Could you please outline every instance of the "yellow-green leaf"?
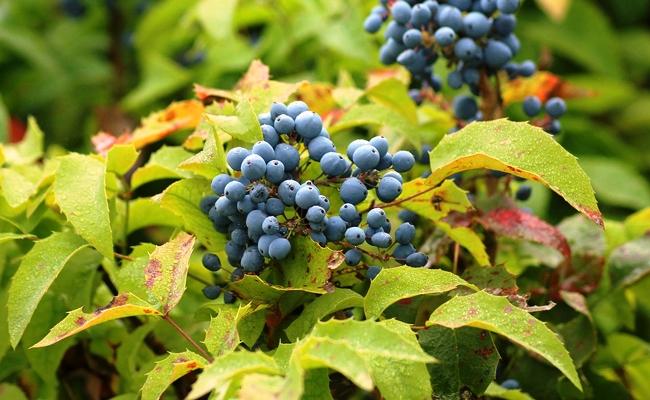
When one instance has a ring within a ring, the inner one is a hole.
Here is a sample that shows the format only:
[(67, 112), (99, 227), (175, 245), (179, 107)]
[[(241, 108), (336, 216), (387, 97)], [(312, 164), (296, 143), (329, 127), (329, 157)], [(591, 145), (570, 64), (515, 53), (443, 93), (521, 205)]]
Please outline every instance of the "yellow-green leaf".
[(16, 170), (8, 168), (0, 168), (0, 190), (9, 207), (13, 208), (17, 208), (25, 204), (36, 191), (36, 186), (24, 176)]
[(552, 136), (546, 133), (542, 129), (523, 122), (514, 122), (503, 119), (491, 121), (471, 123), (456, 133), (445, 136), (430, 153), (430, 161), (432, 172), (428, 182), (435, 184), (443, 181), (446, 177), (465, 170), (484, 168), (502, 171), (544, 184), (561, 196), (571, 205), (601, 226), (603, 222), (588, 176), (580, 167), (576, 158), (559, 145)]
[(437, 182), (431, 182), (429, 178), (418, 178), (404, 184), (402, 193), (398, 201), (403, 202), (400, 205), (424, 217), (434, 221), (438, 221), (448, 215), (450, 212), (455, 211), (462, 213), (473, 207), (467, 196), (467, 191), (460, 188), (451, 180), (446, 180), (439, 186), (435, 186)]
[(445, 222), (440, 221), (435, 225), (446, 233), (451, 239), (459, 244), (470, 252), (470, 253), (481, 266), (486, 266), (490, 265), (490, 260), (484, 244), (481, 239), (475, 231), (469, 228), (461, 226), (453, 227), (449, 224)]
[(156, 400), (160, 398), (169, 385), (181, 377), (197, 369), (203, 368), (207, 362), (200, 356), (190, 351), (186, 351), (181, 353), (170, 353), (167, 357), (162, 360), (157, 362), (154, 368), (147, 374), (147, 378), (142, 388), (142, 400)]
[(239, 101), (236, 107), (236, 115), (220, 115), (206, 114), (209, 121), (213, 122), (215, 127), (231, 136), (240, 140), (246, 143), (253, 143), (262, 139), (262, 134), (257, 115), (254, 111), (250, 102), (244, 98)]
[(43, 144), (44, 134), (33, 117), (29, 117), (28, 124), (25, 136), (22, 141), (16, 144), (3, 145), (3, 149), (5, 161), (10, 164), (18, 164), (22, 165), (31, 164), (43, 156)]
[(33, 240), (37, 239), (37, 237), (33, 235), (28, 234), (6, 233), (0, 233), (0, 244), (7, 241), (18, 240), (26, 239)]
[(172, 240), (161, 246), (157, 246), (151, 255), (144, 271), (144, 284), (150, 297), (150, 301), (159, 305), (162, 312), (166, 315), (178, 304), (185, 290), (186, 279), (189, 267), (189, 259), (192, 252), (195, 241), (194, 236), (182, 232)]
[(275, 303), (286, 293), (297, 292), (320, 294), (326, 293), (326, 290), (321, 288), (301, 287), (287, 287), (269, 284), (256, 275), (245, 275), (244, 278), (234, 282), (229, 285), (229, 289), (238, 294), (240, 298), (253, 300), (253, 302), (270, 304)]
[(172, 212), (167, 209), (162, 208), (159, 202), (157, 202), (150, 198), (142, 197), (130, 201), (129, 208), (128, 233), (130, 233), (142, 228), (149, 226), (169, 226), (176, 227), (182, 224), (182, 219)]
[(91, 313), (86, 313), (80, 308), (69, 312), (65, 318), (50, 330), (47, 336), (33, 346), (35, 348), (48, 346), (87, 329), (91, 327), (111, 320), (133, 316), (149, 315), (150, 316), (161, 316), (162, 314), (152, 305), (130, 293), (116, 295), (107, 306), (99, 308)]
[(45, 239), (38, 241), (23, 258), (17, 271), (12, 278), (7, 305), (8, 311), (9, 331), (12, 347), (16, 346), (20, 340), (40, 301), (63, 268), (73, 256), (88, 245), (82, 238), (71, 232), (63, 232), (61, 233), (54, 233)]
[(452, 273), (437, 269), (426, 269), (406, 267), (384, 268), (372, 282), (364, 300), (364, 309), (368, 319), (377, 319), (387, 307), (399, 300), (425, 294), (436, 294), (448, 292), (460, 286), (464, 286), (478, 291), (475, 286), (469, 283)]
[(133, 144), (114, 144), (109, 150), (106, 157), (106, 171), (113, 172), (120, 176), (122, 176), (128, 172), (138, 158), (138, 152)]
[(164, 179), (173, 179), (185, 177), (189, 177), (191, 175), (180, 169), (179, 166), (182, 162), (190, 158), (193, 154), (178, 146), (164, 146), (153, 154), (147, 164), (136, 170), (132, 176), (131, 185), (134, 189), (152, 181)]
[(438, 324), (453, 329), (465, 326), (469, 326), (487, 330), (503, 336), (543, 358), (557, 368), (578, 388), (582, 390), (580, 380), (571, 357), (556, 333), (552, 331), (541, 321), (535, 318), (526, 311), (511, 304), (506, 297), (494, 296), (484, 292), (478, 292), (465, 296), (458, 296), (445, 303), (434, 311), (426, 325)]
[(113, 244), (105, 184), (105, 167), (103, 163), (94, 158), (77, 154), (71, 154), (60, 158), (60, 163), (55, 176), (54, 193), (57, 203), (77, 233), (92, 245), (103, 255), (108, 258), (113, 258)]
[(215, 176), (220, 173), (227, 172), (226, 158), (222, 142), (212, 122), (208, 120), (203, 120), (197, 129), (201, 130), (205, 130), (206, 139), (204, 145), (203, 150), (179, 164), (179, 169), (187, 170), (211, 180)]

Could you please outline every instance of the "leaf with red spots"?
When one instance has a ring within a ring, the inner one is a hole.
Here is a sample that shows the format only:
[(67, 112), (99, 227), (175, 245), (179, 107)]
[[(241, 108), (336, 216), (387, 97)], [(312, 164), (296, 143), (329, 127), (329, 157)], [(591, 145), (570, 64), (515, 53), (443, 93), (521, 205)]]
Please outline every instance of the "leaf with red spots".
[(154, 306), (130, 293), (116, 295), (109, 304), (90, 313), (83, 312), (82, 307), (69, 312), (65, 318), (51, 329), (47, 336), (31, 347), (34, 348), (43, 347), (51, 345), (87, 329), (91, 327), (111, 320), (133, 316), (147, 315), (154, 316), (161, 316), (161, 314)]
[(192, 252), (195, 241), (195, 237), (183, 232), (175, 238), (162, 246), (157, 246), (150, 256), (144, 271), (145, 286), (149, 295), (150, 301), (158, 304), (162, 312), (166, 315), (176, 306), (185, 290), (186, 279), (189, 266), (189, 259)]
[(419, 332), (418, 337), (419, 342), (425, 352), (436, 358), (440, 362), (427, 365), (434, 393), (441, 398), (457, 398), (462, 388), (467, 387), (475, 394), (483, 393), (491, 382), (495, 379), (497, 365), (500, 358), (490, 333), (481, 329), (466, 327), (452, 329), (441, 326), (432, 326)]
[(571, 250), (566, 238), (558, 229), (530, 213), (524, 211), (518, 208), (512, 208), (510, 209), (495, 209), (480, 217), (479, 221), (484, 227), (500, 236), (531, 241), (556, 249), (562, 254), (567, 265), (571, 265)]
[(506, 297), (494, 296), (484, 292), (477, 292), (466, 296), (458, 296), (445, 303), (433, 312), (426, 325), (439, 325), (454, 329), (466, 326), (484, 329), (502, 335), (513, 342), (538, 355), (560, 370), (578, 389), (583, 390), (573, 362), (568, 352), (556, 334), (545, 325), (545, 323), (535, 318), (526, 311), (515, 306), (508, 301)]
[(195, 370), (204, 368), (207, 363), (201, 356), (190, 351), (186, 351), (181, 353), (170, 353), (167, 357), (156, 363), (154, 368), (147, 374), (147, 378), (142, 388), (142, 400), (158, 400), (167, 388), (172, 383), (183, 376)]
[(544, 184), (561, 196), (571, 205), (599, 225), (603, 225), (602, 215), (599, 210), (589, 178), (579, 165), (576, 158), (559, 145), (552, 136), (546, 133), (540, 128), (521, 122), (515, 122), (502, 119), (486, 122), (474, 122), (454, 134), (445, 136), (430, 153), (430, 162), (432, 173), (428, 181), (433, 185), (440, 183), (447, 177), (462, 171), (485, 168), (502, 171)]

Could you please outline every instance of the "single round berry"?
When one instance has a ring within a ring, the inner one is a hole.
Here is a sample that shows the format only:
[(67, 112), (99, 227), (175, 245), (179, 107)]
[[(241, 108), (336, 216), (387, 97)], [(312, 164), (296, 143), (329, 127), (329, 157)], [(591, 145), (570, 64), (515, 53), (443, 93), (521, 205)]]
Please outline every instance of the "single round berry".
[(241, 265), (245, 272), (250, 272), (255, 273), (260, 271), (264, 263), (264, 259), (262, 255), (261, 255), (257, 246), (249, 246), (244, 252), (241, 261)]
[(345, 203), (340, 207), (339, 211), (339, 215), (343, 220), (349, 224), (354, 225), (358, 225), (361, 219), (360, 215), (357, 211), (355, 206), (353, 204)]
[(404, 209), (405, 210), (401, 210), (398, 214), (398, 217), (401, 221), (406, 222), (408, 222), (415, 225), (418, 221), (420, 216), (416, 213), (412, 211)]
[(363, 255), (361, 251), (355, 248), (346, 251), (344, 255), (346, 264), (352, 266), (358, 265), (361, 261)]
[(271, 121), (275, 121), (276, 118), (280, 115), (284, 114), (288, 114), (287, 106), (283, 104), (278, 102), (274, 102), (271, 106), (270, 111), (270, 117)]
[(369, 226), (376, 229), (382, 227), (387, 221), (386, 214), (383, 209), (379, 208), (372, 208), (368, 213), (367, 218), (367, 222)]
[(273, 126), (264, 124), (261, 127), (264, 141), (268, 143), (273, 147), (275, 147), (279, 142), (279, 136), (277, 132)]
[(299, 166), (300, 160), (300, 156), (298, 151), (292, 146), (288, 144), (284, 143), (279, 143), (275, 148), (275, 158), (283, 163), (285, 171), (289, 172), (295, 170)]
[(243, 162), (245, 158), (251, 154), (249, 150), (241, 147), (236, 147), (230, 150), (229, 150), (226, 156), (226, 160), (228, 164), (233, 170), (237, 171), (241, 171), (241, 167)]
[(491, 27), (491, 23), (489, 19), (482, 13), (478, 12), (471, 12), (464, 16), (463, 21), (463, 30), (466, 35), (472, 38), (478, 39), (486, 35)]
[(317, 205), (314, 205), (309, 208), (307, 212), (305, 217), (309, 222), (318, 223), (322, 222), (325, 218), (326, 214), (326, 210), (324, 208)]
[(345, 234), (345, 238), (350, 244), (355, 245), (359, 245), (364, 242), (366, 238), (364, 230), (358, 227), (351, 227), (346, 230)]
[(213, 208), (216, 202), (219, 197), (218, 195), (210, 195), (203, 197), (200, 202), (200, 207), (201, 211), (205, 214), (208, 214), (211, 208)]
[(289, 115), (283, 114), (275, 118), (273, 126), (279, 134), (289, 134), (294, 130), (295, 124), (294, 120)]
[(406, 151), (397, 151), (393, 156), (392, 160), (394, 169), (398, 172), (405, 172), (410, 170), (415, 164), (415, 158), (410, 152)]
[(287, 105), (287, 113), (290, 117), (294, 119), (298, 117), (301, 113), (309, 110), (308, 106), (305, 102), (301, 101), (293, 101)]
[(341, 154), (334, 152), (328, 152), (321, 157), (320, 164), (321, 170), (327, 175), (331, 177), (342, 176), (348, 168), (348, 163)]
[(271, 113), (263, 113), (258, 115), (258, 121), (260, 125), (272, 125), (272, 120), (270, 114)]
[(281, 260), (287, 257), (291, 250), (291, 245), (288, 239), (282, 238), (278, 238), (271, 243), (269, 247), (269, 253), (270, 257), (277, 260)]
[(262, 230), (267, 234), (274, 234), (278, 233), (280, 229), (280, 225), (279, 222), (276, 217), (272, 216), (267, 216), (269, 217), (266, 217), (262, 225)]
[(526, 60), (519, 65), (518, 70), (519, 75), (525, 77), (529, 77), (535, 74), (537, 68), (534, 62), (530, 60)]
[(369, 144), (370, 143), (366, 140), (362, 139), (355, 139), (349, 144), (346, 150), (346, 154), (348, 158), (348, 159), (352, 160), (354, 152), (361, 146)]
[(392, 254), (395, 259), (401, 261), (405, 261), (407, 257), (416, 252), (416, 250), (414, 246), (410, 243), (406, 244), (400, 244), (396, 246)]
[(328, 218), (326, 223), (325, 232), (324, 230), (325, 235), (330, 242), (338, 242), (344, 238), (347, 226), (344, 220), (337, 216), (333, 216), (335, 217)]
[(236, 202), (242, 200), (246, 194), (246, 187), (241, 183), (237, 181), (232, 181), (226, 185), (224, 190), (224, 194), (230, 201)]
[(377, 196), (381, 201), (386, 203), (391, 202), (397, 198), (401, 194), (402, 190), (402, 183), (393, 177), (391, 176), (384, 176), (380, 181), (378, 185), (376, 190)]
[(284, 165), (281, 161), (277, 160), (272, 160), (267, 163), (266, 170), (266, 177), (271, 183), (278, 184), (283, 181), (285, 170)]
[(443, 27), (448, 27), (457, 32), (461, 30), (463, 26), (462, 15), (461, 11), (458, 8), (446, 5), (441, 5), (436, 16), (438, 24)]
[(266, 163), (264, 159), (258, 155), (254, 154), (251, 154), (244, 159), (241, 165), (241, 170), (243, 175), (248, 179), (252, 180), (256, 180), (264, 177), (266, 170)]
[(202, 258), (202, 263), (205, 268), (211, 271), (218, 271), (221, 267), (221, 263), (219, 258), (216, 254), (212, 253), (205, 253)]
[(445, 47), (453, 44), (456, 38), (456, 32), (449, 27), (445, 26), (440, 28), (435, 31), (434, 36), (437, 43), (441, 46)]
[(280, 238), (281, 237), (277, 234), (265, 234), (260, 236), (259, 240), (257, 242), (257, 246), (258, 250), (262, 256), (267, 257), (269, 257), (269, 248), (271, 243), (276, 239)]
[(372, 145), (368, 144), (369, 145), (363, 145), (356, 149), (353, 155), (353, 161), (356, 166), (362, 171), (368, 171), (376, 167), (380, 160), (380, 155), (378, 150)]
[(319, 135), (323, 127), (321, 117), (317, 114), (311, 111), (304, 111), (296, 117), (295, 124), (295, 128), (298, 134), (302, 137), (306, 139), (313, 139)]
[(295, 201), (296, 205), (301, 208), (305, 210), (309, 209), (311, 207), (319, 204), (319, 193), (317, 189), (313, 186), (305, 186), (296, 191)]
[(402, 38), (404, 45), (410, 48), (414, 48), (422, 43), (422, 36), (421, 32), (417, 29), (408, 29), (404, 34)]
[(391, 13), (394, 20), (398, 23), (402, 24), (406, 24), (410, 21), (412, 13), (411, 6), (405, 1), (400, 0), (394, 3), (391, 8)]
[(500, 386), (506, 389), (512, 390), (521, 388), (520, 387), (520, 385), (518, 381), (514, 379), (508, 379), (504, 381), (503, 381)]
[(494, 40), (489, 40), (486, 46), (484, 51), (485, 55), (484, 59), (488, 67), (495, 69), (499, 69), (501, 68), (512, 59), (513, 51), (507, 45), (502, 42)]
[(428, 256), (425, 254), (420, 252), (416, 252), (409, 255), (406, 259), (406, 263), (408, 266), (415, 267), (421, 267), (426, 265), (428, 261)]
[(252, 149), (252, 153), (258, 155), (263, 158), (266, 163), (270, 162), (271, 160), (275, 159), (275, 152), (273, 146), (265, 141), (259, 141), (253, 145)]
[(285, 180), (279, 185), (278, 190), (278, 196), (283, 203), (288, 206), (292, 206), (295, 204), (295, 200), (296, 192), (300, 189), (300, 184), (293, 180)]
[(246, 214), (257, 208), (255, 201), (254, 203), (250, 195), (246, 195), (243, 199), (237, 202), (237, 209), (240, 213), (245, 214)]
[(283, 214), (285, 210), (285, 205), (280, 199), (272, 197), (274, 198), (269, 198), (266, 202), (266, 210), (267, 214), (274, 216), (282, 215)]
[(237, 299), (234, 293), (233, 293), (229, 291), (224, 291), (223, 300), (225, 304), (233, 304), (236, 300)]
[(326, 246), (327, 244), (327, 238), (324, 233), (316, 231), (312, 231), (310, 234), (311, 239), (316, 242), (320, 245), (322, 246)]
[(408, 222), (404, 222), (397, 229), (395, 233), (395, 237), (397, 242), (404, 245), (412, 243), (415, 237), (416, 231), (414, 225)]
[(211, 300), (217, 299), (221, 293), (222, 289), (220, 286), (212, 285), (203, 288), (202, 291), (203, 295), (207, 298)]
[(328, 198), (324, 195), (319, 195), (319, 201), (318, 205), (327, 211), (329, 211), (330, 207), (330, 203)]
[(542, 106), (541, 100), (535, 96), (529, 96), (524, 99), (523, 105), (523, 109), (528, 117), (535, 117), (541, 112)]
[(269, 192), (266, 186), (262, 184), (257, 184), (253, 186), (253, 187), (250, 191), (250, 197), (253, 202), (257, 204), (265, 202), (268, 198), (269, 194)]
[(468, 120), (472, 118), (476, 115), (479, 110), (476, 101), (473, 97), (465, 95), (461, 95), (454, 98), (453, 105), (454, 113), (456, 117), (462, 120)]
[(427, 24), (430, 20), (432, 16), (431, 10), (427, 6), (423, 4), (416, 4), (412, 9), (411, 15), (410, 24), (415, 27), (421, 27)]
[(546, 102), (545, 107), (547, 113), (553, 118), (557, 119), (564, 115), (567, 109), (566, 104), (563, 99), (557, 97), (553, 97)]
[(516, 194), (516, 199), (520, 201), (525, 201), (529, 199), (532, 193), (532, 187), (528, 185), (522, 185), (517, 189)]
[(211, 184), (211, 188), (213, 192), (220, 196), (224, 194), (225, 187), (229, 182), (233, 181), (233, 178), (226, 174), (219, 174), (213, 178)]
[(321, 161), (322, 157), (327, 153), (337, 151), (333, 143), (329, 138), (318, 136), (310, 141), (308, 147), (308, 151), (311, 159), (315, 161)]
[(511, 14), (516, 12), (519, 6), (519, 0), (497, 0), (497, 7), (499, 11), (505, 14)]
[(377, 15), (375, 14), (371, 14), (365, 19), (364, 24), (364, 29), (369, 33), (375, 33), (379, 31), (383, 22), (381, 18)]
[(389, 145), (388, 141), (385, 137), (381, 136), (376, 136), (371, 139), (370, 138), (369, 144), (373, 146), (379, 153), (380, 157), (383, 157), (388, 151)]
[(387, 248), (391, 245), (392, 241), (390, 234), (385, 232), (378, 232), (373, 235), (372, 236), (370, 241), (373, 246), (380, 248)]
[(369, 266), (366, 272), (366, 275), (367, 279), (371, 280), (371, 281), (375, 279), (378, 275), (380, 273), (381, 269), (379, 266)]

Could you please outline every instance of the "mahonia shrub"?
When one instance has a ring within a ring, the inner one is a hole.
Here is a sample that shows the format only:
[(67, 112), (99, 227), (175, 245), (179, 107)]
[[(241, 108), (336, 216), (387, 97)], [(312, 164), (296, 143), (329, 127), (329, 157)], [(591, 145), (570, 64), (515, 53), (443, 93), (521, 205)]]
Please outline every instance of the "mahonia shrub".
[[(103, 132), (93, 138), (96, 154), (44, 154), (42, 132), (32, 119), (24, 142), (2, 147), (0, 219), (3, 260), (1, 275), (0, 376), (20, 383), (36, 398), (54, 398), (87, 380), (73, 376), (75, 354), (84, 354), (100, 397), (156, 399), (163, 397), (268, 399), (343, 398), (423, 399), (440, 398), (595, 398), (604, 389), (613, 399), (643, 392), (643, 374), (634, 357), (619, 356), (642, 351), (645, 345), (629, 334), (637, 293), (647, 289), (649, 214), (646, 210), (616, 224), (607, 237), (589, 179), (577, 162), (557, 141), (558, 119), (566, 110), (561, 98), (544, 99), (547, 116), (531, 123), (503, 119), (508, 102), (522, 102), (528, 116), (539, 115), (543, 101), (521, 87), (536, 70), (530, 62), (514, 63), (519, 41), (512, 34), (518, 1), (436, 1), (382, 2), (366, 20), (365, 29), (374, 33), (389, 19), (381, 61), (405, 66), (370, 72), (367, 86), (271, 81), (269, 69), (257, 60), (232, 90), (195, 86), (196, 99), (177, 102), (145, 118), (136, 130), (118, 137)], [(579, 212), (555, 226), (539, 218), (530, 207), (536, 195), (554, 193)], [(455, 90), (467, 85), (470, 92), (448, 103), (432, 67), (440, 57), (449, 64), (448, 86)], [(0, 386), (18, 398), (24, 394), (16, 385)], [(597, 349), (598, 334), (607, 335), (608, 341)]]

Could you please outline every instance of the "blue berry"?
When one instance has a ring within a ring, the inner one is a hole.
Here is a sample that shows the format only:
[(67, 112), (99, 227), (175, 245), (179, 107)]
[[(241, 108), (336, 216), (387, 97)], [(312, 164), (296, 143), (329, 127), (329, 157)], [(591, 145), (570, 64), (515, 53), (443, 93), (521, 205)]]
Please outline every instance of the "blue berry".
[(222, 195), (215, 204), (215, 208), (218, 215), (223, 216), (229, 216), (237, 214), (237, 204), (226, 197)]
[(300, 189), (300, 184), (293, 180), (285, 180), (279, 185), (278, 190), (278, 195), (280, 199), (285, 205), (289, 206), (293, 206), (295, 204), (295, 200), (296, 192)]
[[(392, 43), (389, 50), (394, 51), (397, 49), (396, 45), (403, 49), (404, 47), (401, 41), (404, 34), (408, 29), (405, 25), (399, 23), (393, 20), (394, 21), (390, 21), (385, 32), (385, 36), (387, 40), (387, 45), (392, 39)], [(399, 53), (400, 50), (396, 52)]]
[(448, 3), (452, 6), (457, 8), (462, 11), (467, 11), (471, 8), (472, 4), (472, 0), (449, 0)]
[(279, 235), (275, 234), (265, 234), (261, 236), (257, 242), (257, 246), (258, 250), (262, 256), (267, 257), (269, 257), (269, 248), (271, 243), (276, 239), (280, 237)]
[(485, 48), (485, 62), (490, 68), (497, 69), (501, 68), (512, 59), (513, 53), (511, 49), (507, 45), (502, 42), (494, 40), (489, 40)]
[(270, 126), (272, 125), (272, 121), (270, 113), (263, 113), (258, 115), (258, 121), (261, 126), (266, 125)]
[(211, 300), (218, 298), (221, 292), (222, 288), (218, 286), (214, 285), (210, 285), (203, 288), (202, 291), (203, 295), (207, 298)]
[(253, 145), (252, 149), (252, 153), (258, 155), (263, 158), (266, 163), (270, 162), (271, 160), (275, 159), (275, 152), (273, 148), (270, 144), (265, 141), (258, 141)]
[(346, 150), (346, 154), (348, 158), (348, 159), (352, 160), (354, 152), (360, 147), (364, 145), (368, 145), (370, 143), (366, 140), (362, 139), (355, 139), (349, 144)]
[(415, 226), (409, 222), (405, 222), (400, 225), (396, 231), (395, 234), (396, 241), (400, 243), (405, 245), (413, 242), (416, 233)]
[(362, 258), (363, 255), (361, 251), (355, 248), (351, 249), (350, 249), (345, 252), (345, 261), (347, 265), (353, 266), (357, 265), (361, 262)]
[(313, 186), (304, 186), (296, 192), (295, 200), (295, 204), (299, 207), (305, 210), (309, 209), (311, 207), (319, 204), (319, 193), (317, 189)]
[(340, 207), (339, 211), (339, 215), (343, 220), (349, 224), (353, 225), (357, 225), (361, 218), (360, 214), (357, 211), (355, 206), (349, 203), (345, 203)]
[(500, 386), (506, 389), (514, 390), (515, 389), (519, 389), (520, 387), (520, 385), (518, 381), (514, 379), (506, 379), (508, 380), (503, 381)]
[(319, 201), (318, 205), (322, 208), (327, 211), (329, 211), (330, 207), (330, 203), (328, 198), (327, 197), (323, 195), (319, 195)]
[(376, 247), (381, 248), (387, 248), (391, 245), (392, 241), (390, 234), (389, 234), (385, 232), (378, 232), (374, 234), (373, 234), (371, 238), (371, 244)]
[(266, 170), (266, 161), (260, 156), (255, 154), (251, 154), (244, 159), (241, 165), (241, 170), (243, 175), (248, 179), (252, 180), (256, 180), (264, 177)]
[(243, 229), (234, 229), (231, 233), (231, 240), (235, 243), (241, 246), (245, 246), (248, 242), (247, 232)]
[(405, 1), (400, 0), (400, 1), (395, 2), (391, 8), (391, 13), (395, 21), (401, 24), (406, 24), (410, 21), (412, 13), (411, 6)]
[(219, 197), (218, 195), (209, 195), (202, 198), (199, 206), (201, 210), (204, 214), (208, 214), (211, 208), (213, 208), (215, 203)]
[(274, 216), (282, 215), (284, 212), (285, 208), (284, 204), (280, 199), (276, 198), (269, 198), (266, 202), (266, 210), (267, 214)]
[(308, 111), (304, 111), (296, 117), (295, 123), (295, 127), (298, 134), (302, 137), (306, 139), (313, 139), (319, 135), (323, 127), (322, 121), (320, 116), (314, 112)]
[(403, 209), (398, 213), (398, 217), (401, 221), (410, 223), (415, 224), (417, 223), (419, 219), (419, 215), (418, 214), (414, 212), (409, 210)]
[(316, 231), (312, 231), (310, 234), (311, 239), (316, 242), (320, 245), (322, 246), (326, 246), (327, 244), (327, 239), (324, 233)]
[(494, 20), (493, 24), (493, 28), (496, 33), (501, 36), (504, 37), (514, 32), (516, 25), (516, 18), (514, 15), (506, 14), (502, 14)]
[(372, 14), (368, 16), (364, 22), (364, 29), (369, 33), (376, 33), (380, 29), (383, 22), (381, 18), (377, 15), (376, 14)]
[(480, 0), (480, 5), (483, 12), (487, 15), (489, 15), (495, 12), (497, 8), (497, 5), (496, 0)]
[(534, 62), (530, 60), (526, 60), (519, 65), (518, 70), (518, 74), (521, 76), (525, 77), (529, 77), (535, 74), (537, 68)]
[(287, 114), (292, 118), (295, 120), (301, 113), (309, 110), (308, 106), (305, 102), (301, 101), (296, 101), (289, 103), (287, 106)]
[(256, 184), (250, 191), (250, 197), (253, 202), (257, 204), (260, 203), (266, 202), (268, 198), (269, 194), (268, 189), (262, 184)]
[(257, 246), (249, 246), (244, 252), (241, 261), (241, 265), (245, 272), (251, 272), (255, 273), (260, 271), (264, 263), (264, 259), (262, 255), (261, 255)]
[(364, 242), (366, 238), (364, 230), (358, 227), (349, 227), (345, 232), (345, 238), (350, 244), (355, 245), (359, 245)]
[(346, 178), (342, 184), (340, 188), (340, 196), (343, 201), (355, 205), (360, 203), (366, 199), (368, 192), (364, 184), (357, 178)]
[(491, 23), (489, 19), (483, 14), (479, 12), (470, 12), (463, 18), (464, 32), (469, 37), (476, 39), (480, 38), (486, 35), (489, 31), (491, 27)]
[(285, 114), (277, 116), (274, 122), (274, 127), (276, 131), (280, 134), (289, 134), (294, 130), (295, 124), (294, 120), (289, 116)]
[(220, 196), (224, 194), (225, 187), (229, 182), (233, 181), (233, 178), (226, 174), (219, 174), (213, 178), (211, 184), (211, 188), (213, 192)]
[(376, 167), (379, 163), (380, 159), (380, 155), (376, 148), (369, 144), (367, 145), (363, 145), (358, 148), (354, 151), (353, 157), (353, 161), (356, 166), (362, 171), (368, 171)]
[(405, 151), (397, 151), (393, 156), (392, 161), (394, 169), (398, 172), (404, 172), (409, 171), (413, 167), (415, 163), (415, 159), (413, 155), (409, 152)]
[(521, 185), (516, 192), (516, 199), (520, 201), (525, 201), (529, 199), (532, 193), (532, 187), (528, 185)]
[(408, 266), (415, 267), (421, 267), (426, 265), (428, 261), (428, 256), (425, 254), (420, 252), (416, 252), (409, 255), (406, 259), (406, 263)]
[(266, 177), (269, 182), (276, 184), (278, 184), (283, 181), (285, 170), (284, 165), (281, 161), (277, 160), (272, 160), (267, 163), (266, 170)]
[(278, 238), (271, 243), (269, 247), (269, 253), (270, 257), (277, 260), (281, 260), (287, 257), (291, 250), (291, 245), (288, 239), (282, 238)]
[(270, 115), (271, 121), (275, 121), (277, 117), (284, 114), (288, 114), (288, 112), (287, 107), (283, 104), (282, 103), (274, 102), (271, 106), (270, 111)]
[(457, 32), (461, 30), (463, 25), (462, 18), (462, 13), (458, 8), (445, 5), (440, 6), (440, 7), (436, 17), (439, 25), (442, 27), (448, 27)]
[(410, 48), (414, 48), (422, 43), (422, 35), (420, 31), (416, 29), (408, 29), (403, 36), (402, 40), (405, 46), (409, 47)]
[(261, 235), (263, 232), (262, 225), (267, 216), (267, 214), (259, 210), (252, 210), (246, 217), (245, 223), (250, 235), (252, 233)]
[(454, 42), (456, 38), (456, 34), (454, 30), (449, 27), (444, 26), (436, 30), (434, 37), (437, 43), (441, 46), (445, 47), (450, 45)]
[(367, 218), (367, 222), (370, 227), (375, 229), (380, 228), (387, 222), (387, 218), (385, 213), (383, 209), (379, 208), (372, 208), (368, 213)]
[(308, 151), (311, 159), (315, 161), (320, 161), (325, 154), (331, 152), (335, 152), (336, 149), (333, 143), (329, 138), (318, 136), (310, 141), (308, 147)]
[(246, 214), (250, 212), (256, 208), (256, 203), (252, 200), (250, 195), (246, 195), (243, 199), (237, 202), (237, 210), (241, 213)]
[(499, 11), (505, 14), (512, 14), (516, 12), (519, 6), (519, 0), (497, 0), (497, 7)]
[(280, 225), (276, 217), (272, 216), (268, 216), (270, 217), (266, 217), (262, 225), (262, 229), (264, 233), (269, 234), (269, 235), (278, 233), (280, 229)]
[(341, 154), (334, 152), (328, 152), (321, 157), (320, 164), (321, 170), (327, 175), (332, 177), (339, 176), (343, 175), (347, 169), (348, 165), (346, 161)]
[(224, 303), (227, 304), (231, 304), (235, 302), (237, 298), (236, 298), (235, 294), (229, 291), (224, 291), (223, 298)]
[[(517, 54), (520, 50), (521, 46), (520, 42), (516, 35), (512, 34), (511, 34), (507, 36), (499, 39), (499, 41), (507, 46), (511, 52), (513, 56)], [(518, 70), (518, 74), (520, 72), (519, 68)]]
[(460, 59), (464, 61), (471, 61), (475, 59), (480, 56), (481, 50), (479, 46), (475, 43), (473, 39), (469, 38), (462, 38), (455, 43), (454, 50), (454, 54)]
[(399, 244), (395, 249), (392, 254), (394, 258), (401, 261), (405, 261), (407, 257), (416, 252), (416, 250), (414, 246), (410, 243), (406, 244)]
[(273, 126), (264, 124), (261, 127), (264, 141), (268, 143), (273, 147), (275, 147), (279, 142), (279, 136), (277, 132)]
[(241, 166), (245, 158), (250, 155), (250, 151), (244, 148), (240, 147), (236, 147), (228, 151), (226, 158), (228, 164), (233, 170), (237, 171), (241, 171)]
[(553, 119), (545, 129), (546, 131), (547, 132), (553, 135), (560, 133), (561, 129), (561, 124), (559, 120), (555, 119)]
[(412, 9), (410, 23), (415, 27), (420, 27), (426, 25), (430, 21), (432, 14), (430, 9), (426, 6), (422, 4), (416, 4)]
[(401, 194), (402, 190), (402, 184), (396, 179), (390, 176), (384, 176), (380, 181), (378, 185), (376, 190), (377, 196), (381, 201), (386, 203), (390, 202), (394, 200)]
[(366, 275), (367, 279), (371, 280), (371, 281), (375, 279), (380, 272), (381, 271), (381, 267), (377, 266), (369, 266), (366, 272)]
[(393, 164), (392, 159), (393, 157), (391, 153), (385, 153), (381, 158), (379, 163), (376, 167), (377, 170), (384, 170), (390, 168)]
[(461, 71), (457, 70), (448, 74), (447, 79), (447, 84), (453, 89), (460, 89), (463, 85), (463, 79)]
[(324, 232), (328, 240), (332, 242), (336, 242), (341, 240), (344, 238), (347, 226), (344, 220), (337, 216), (327, 219), (325, 231)]
[(397, 180), (401, 183), (403, 183), (403, 179), (402, 175), (399, 172), (391, 171), (384, 174), (384, 177), (391, 177)]
[(202, 263), (205, 268), (211, 271), (218, 271), (221, 267), (221, 263), (219, 258), (216, 254), (212, 253), (205, 253), (202, 258)]
[(236, 202), (242, 200), (246, 194), (246, 187), (241, 183), (237, 181), (232, 181), (226, 185), (224, 190), (224, 194), (230, 201)]
[(381, 136), (376, 136), (371, 139), (370, 138), (369, 144), (373, 146), (378, 152), (380, 156), (381, 157), (382, 157), (387, 154), (389, 146), (388, 140), (385, 137)]
[(553, 97), (546, 102), (545, 107), (547, 113), (553, 118), (560, 118), (565, 113), (567, 109), (566, 104), (563, 99), (557, 97)]
[(478, 106), (475, 99), (473, 97), (465, 95), (461, 95), (456, 97), (453, 101), (454, 114), (458, 118), (464, 120), (468, 120), (472, 118), (477, 114), (478, 110)]
[(529, 96), (524, 99), (523, 105), (523, 109), (527, 116), (532, 117), (536, 116), (541, 112), (542, 106), (541, 100), (535, 96)]
[(307, 221), (315, 223), (319, 223), (323, 221), (326, 215), (326, 210), (318, 205), (314, 205), (309, 208), (307, 212), (305, 217)]
[(297, 150), (292, 146), (288, 144), (284, 143), (279, 143), (275, 148), (275, 155), (276, 159), (282, 162), (284, 166), (286, 173), (295, 170), (299, 166), (300, 160), (300, 156)]

